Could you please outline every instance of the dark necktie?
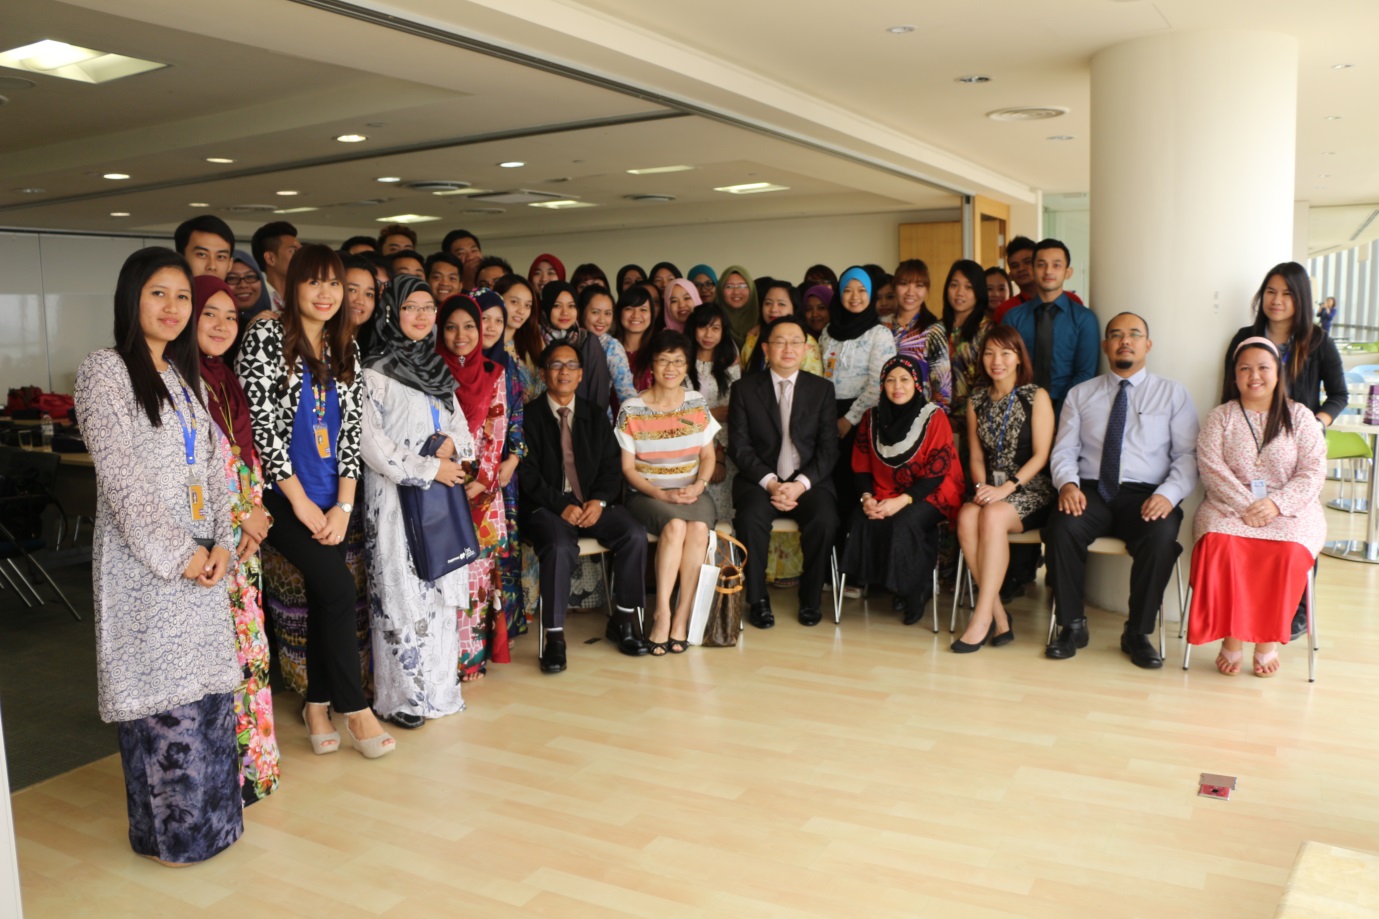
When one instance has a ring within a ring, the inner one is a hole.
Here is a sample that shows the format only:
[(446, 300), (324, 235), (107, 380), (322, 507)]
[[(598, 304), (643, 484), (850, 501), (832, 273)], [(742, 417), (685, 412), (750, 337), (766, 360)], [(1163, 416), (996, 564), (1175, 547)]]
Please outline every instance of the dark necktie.
[(1109, 502), (1116, 496), (1119, 490), (1122, 447), (1128, 410), (1128, 390), (1131, 383), (1123, 378), (1119, 384), (1119, 389), (1112, 406), (1107, 425), (1099, 473), (1098, 492), (1103, 499)]
[(1054, 339), (1054, 304), (1041, 304), (1036, 310), (1036, 323), (1033, 361), (1035, 384), (1048, 391), (1051, 386), (1051, 363)]
[(561, 446), (563, 471), (569, 487), (578, 502), (584, 503), (584, 497), (580, 485), (573, 452), (572, 435), (569, 419), (571, 409), (567, 406), (557, 409), (560, 416), (560, 442)]

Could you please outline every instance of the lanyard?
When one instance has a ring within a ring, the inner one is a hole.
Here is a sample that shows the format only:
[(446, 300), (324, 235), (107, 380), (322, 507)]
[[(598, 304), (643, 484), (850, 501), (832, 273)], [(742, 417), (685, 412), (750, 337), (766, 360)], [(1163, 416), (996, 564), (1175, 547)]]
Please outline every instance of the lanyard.
[(324, 384), (313, 378), (312, 385), (312, 390), (314, 402), (313, 409), (318, 425), (324, 424), (324, 420), (326, 411), (326, 397)]
[(433, 422), (433, 427), (437, 433), (441, 433), (441, 426), (439, 414), (439, 405), (438, 400), (432, 397), (428, 397), (428, 401)]
[(174, 395), (170, 397), (173, 409), (177, 417), (183, 433), (186, 462), (190, 467), (195, 464), (196, 421), (190, 393), (179, 372), (174, 369), (187, 404), (188, 414), (185, 418), (177, 405)]
[(1243, 403), (1238, 400), (1237, 404), (1241, 411), (1246, 421), (1253, 439), (1256, 445), (1257, 450), (1256, 465), (1260, 465), (1263, 447), (1255, 430), (1247, 412), (1243, 407)]
[(995, 459), (999, 462), (1012, 406), (1015, 398), (1015, 393), (1013, 389), (1012, 392), (1006, 397), (1007, 401), (1001, 428), (996, 444), (995, 455)]

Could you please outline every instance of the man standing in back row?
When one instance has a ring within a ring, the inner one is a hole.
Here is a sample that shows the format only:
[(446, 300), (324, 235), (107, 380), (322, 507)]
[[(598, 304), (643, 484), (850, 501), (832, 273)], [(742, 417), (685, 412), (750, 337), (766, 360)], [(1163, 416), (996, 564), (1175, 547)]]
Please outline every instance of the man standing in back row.
[(1034, 247), (1033, 269), (1037, 295), (1009, 312), (1003, 321), (1018, 331), (1030, 353), (1034, 368), (1035, 383), (1048, 391), (1057, 414), (1072, 387), (1096, 375), (1098, 356), (1097, 321), (1090, 309), (1073, 301), (1064, 284), (1073, 276), (1069, 250), (1061, 241), (1046, 238)]

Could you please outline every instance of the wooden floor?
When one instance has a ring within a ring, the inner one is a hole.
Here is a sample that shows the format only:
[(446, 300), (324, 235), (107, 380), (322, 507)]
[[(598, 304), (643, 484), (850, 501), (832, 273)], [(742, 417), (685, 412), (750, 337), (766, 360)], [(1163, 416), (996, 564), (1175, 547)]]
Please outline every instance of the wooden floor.
[[(841, 627), (796, 625), (789, 595), (776, 593), (777, 628), (748, 632), (738, 650), (699, 649), (664, 659), (622, 657), (605, 642), (580, 644), (601, 631), (597, 616), (573, 617), (569, 672), (547, 677), (538, 671), (530, 638), (483, 683), (465, 690), (469, 710), (399, 737), (398, 753), (373, 763), (350, 751), (314, 758), (288, 694), (277, 699), (284, 763), (280, 792), (248, 810), (243, 840), (205, 865), (170, 871), (130, 854), (119, 763), (115, 756), (18, 793), (13, 800), (27, 917), (461, 916), (832, 917), (1270, 917), (1299, 846), (1305, 839), (1379, 852), (1379, 620), (1379, 566), (1321, 559), (1319, 682), (1307, 684), (1303, 644), (1287, 648), (1276, 679), (1219, 676), (1205, 647), (1183, 673), (1175, 629), (1163, 671), (1138, 671), (1117, 649), (1121, 618), (1091, 613), (1092, 645), (1070, 662), (1044, 660), (1045, 599), (1018, 602), (1015, 644), (962, 657), (948, 652), (949, 633), (900, 625), (887, 602), (848, 602)], [(1229, 803), (1195, 796), (1202, 771), (1239, 775), (1239, 788)], [(1328, 511), (1334, 536), (1364, 521)]]

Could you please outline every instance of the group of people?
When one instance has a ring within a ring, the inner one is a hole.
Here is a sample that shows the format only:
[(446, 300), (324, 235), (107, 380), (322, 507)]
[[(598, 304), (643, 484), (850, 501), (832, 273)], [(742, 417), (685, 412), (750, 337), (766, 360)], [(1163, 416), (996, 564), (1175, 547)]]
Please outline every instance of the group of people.
[[(331, 714), (342, 715), (351, 747), (374, 759), (397, 748), (381, 721), (407, 729), (464, 709), (463, 687), (510, 657), (510, 644), (540, 615), (539, 668), (553, 674), (569, 667), (564, 628), (584, 536), (607, 547), (615, 574), (605, 637), (626, 655), (664, 656), (686, 652), (692, 603), (712, 530), (728, 520), (744, 544), (748, 622), (762, 630), (775, 625), (768, 585), (797, 586), (800, 624), (817, 625), (831, 553), (854, 584), (888, 591), (907, 624), (924, 616), (933, 569), (961, 551), (978, 584), (975, 611), (951, 650), (966, 654), (1015, 639), (1005, 602), (1010, 534), (1041, 528), (1061, 626), (1045, 655), (1068, 659), (1089, 641), (1081, 589), (1088, 545), (1100, 535), (1123, 538), (1133, 559), (1124, 650), (1142, 668), (1163, 664), (1148, 638), (1177, 554), (1182, 501), (1203, 481), (1207, 497), (1197, 515), (1191, 641), (1222, 641), (1218, 670), (1240, 673), (1242, 641), (1255, 643), (1253, 673), (1267, 677), (1278, 668), (1276, 645), (1295, 635), (1294, 608), (1322, 539), (1323, 430), (1346, 401), (1336, 346), (1311, 321), (1308, 276), (1295, 262), (1272, 268), (1255, 299), (1256, 319), (1227, 349), (1224, 399), (1202, 426), (1183, 386), (1148, 372), (1149, 323), (1128, 311), (1099, 323), (1070, 290), (1070, 253), (1058, 240), (1011, 240), (1005, 269), (959, 260), (946, 274), (938, 308), (929, 307), (929, 267), (913, 258), (895, 268), (812, 266), (801, 283), (755, 278), (743, 267), (624, 266), (611, 284), (598, 265), (579, 265), (569, 279), (556, 256), (540, 254), (523, 277), (461, 229), (425, 258), (408, 226), (330, 246), (303, 244), (285, 221), (261, 226), (245, 252), (222, 221), (206, 215), (181, 225), (171, 248), (144, 248), (127, 259), (115, 287), (115, 347), (91, 353), (78, 370), (75, 404), (99, 482), (94, 571), (101, 717), (118, 723), (134, 851), (169, 865), (196, 863), (224, 849), (242, 833), (242, 810), (277, 788), (279, 755), (268, 682), (270, 632), (285, 683), (305, 699), (301, 716), (314, 753), (334, 754), (343, 744)], [(427, 581), (409, 553), (404, 489), (463, 488), (478, 551), (470, 563)], [(654, 603), (647, 608), (649, 533), (654, 539)]]

